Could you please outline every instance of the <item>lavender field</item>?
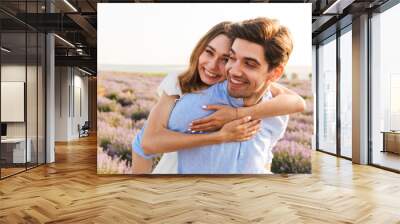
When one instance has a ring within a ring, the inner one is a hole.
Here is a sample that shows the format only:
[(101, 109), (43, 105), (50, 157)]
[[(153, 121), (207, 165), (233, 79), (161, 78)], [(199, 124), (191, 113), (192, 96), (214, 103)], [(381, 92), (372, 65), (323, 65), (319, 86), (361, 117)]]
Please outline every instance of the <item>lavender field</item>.
[[(163, 78), (165, 74), (151, 73), (100, 72), (98, 76), (98, 100), (97, 104), (98, 114), (98, 148), (97, 165), (99, 174), (127, 174), (131, 173), (131, 144), (134, 137), (143, 125), (149, 112), (158, 99), (156, 89)], [(313, 131), (313, 100), (311, 90), (311, 84), (309, 80), (287, 80), (283, 79), (280, 83), (297, 92), (307, 101), (307, 108), (304, 112), (291, 115), (286, 132), (283, 139), (281, 139), (273, 149), (274, 157), (271, 168), (273, 173), (311, 173), (311, 163), (310, 158), (311, 142), (311, 138)]]

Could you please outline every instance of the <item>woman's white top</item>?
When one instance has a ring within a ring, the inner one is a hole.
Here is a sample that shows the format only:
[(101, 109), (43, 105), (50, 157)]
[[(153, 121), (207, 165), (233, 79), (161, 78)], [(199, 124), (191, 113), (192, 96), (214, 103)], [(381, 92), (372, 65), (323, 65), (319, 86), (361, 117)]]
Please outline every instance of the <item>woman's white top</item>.
[[(154, 170), (151, 172), (154, 174), (177, 174), (177, 152), (171, 152), (167, 153), (163, 153), (163, 154), (159, 162), (156, 166)], [(178, 80), (179, 73), (170, 73), (164, 78), (157, 89), (157, 93), (160, 97), (161, 96), (163, 92), (167, 95), (178, 95), (180, 98), (182, 95), (182, 93)]]
[(163, 92), (167, 95), (171, 96), (174, 95), (178, 95), (180, 98), (182, 95), (182, 93), (178, 80), (179, 73), (170, 73), (164, 78), (157, 89), (157, 93), (160, 97), (161, 96)]

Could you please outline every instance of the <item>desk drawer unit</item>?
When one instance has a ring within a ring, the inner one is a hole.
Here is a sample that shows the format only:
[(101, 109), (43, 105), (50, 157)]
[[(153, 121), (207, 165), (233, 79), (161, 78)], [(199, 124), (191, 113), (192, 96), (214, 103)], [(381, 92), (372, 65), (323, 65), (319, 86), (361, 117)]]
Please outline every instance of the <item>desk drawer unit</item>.
[[(13, 163), (25, 163), (25, 159), (27, 158), (27, 162), (30, 162), (31, 160), (31, 156), (30, 149), (25, 150), (25, 142), (19, 142), (21, 143), (17, 144), (16, 145), (13, 152)], [(29, 155), (26, 155), (26, 151), (27, 153)]]
[(400, 132), (392, 132), (394, 133), (389, 132), (385, 132), (383, 138), (384, 136), (384, 151), (393, 153), (400, 154)]
[(1, 145), (1, 159), (4, 163), (8, 163), (8, 164), (12, 163), (16, 164), (28, 162), (31, 162), (31, 156), (32, 158), (31, 149), (31, 145), (32, 143), (30, 139), (28, 139), (28, 146), (25, 151), (25, 139), (8, 139), (6, 140), (2, 140)]

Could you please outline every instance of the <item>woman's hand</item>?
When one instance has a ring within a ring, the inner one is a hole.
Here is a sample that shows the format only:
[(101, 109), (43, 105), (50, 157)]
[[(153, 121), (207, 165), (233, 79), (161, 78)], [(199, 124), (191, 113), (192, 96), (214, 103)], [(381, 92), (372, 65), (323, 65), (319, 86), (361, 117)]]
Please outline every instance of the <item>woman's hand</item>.
[(216, 133), (220, 135), (222, 142), (242, 141), (246, 141), (250, 139), (260, 130), (261, 126), (261, 120), (255, 120), (251, 121), (251, 118), (252, 117), (248, 116), (243, 118), (232, 121), (224, 125), (222, 129)]
[(236, 119), (238, 119), (237, 112), (237, 108), (229, 107), (231, 106), (221, 105), (206, 105), (208, 106), (203, 106), (203, 109), (208, 110), (214, 110), (216, 111), (212, 114), (204, 118), (193, 121), (189, 127), (191, 131), (215, 131), (220, 129), (226, 124)]

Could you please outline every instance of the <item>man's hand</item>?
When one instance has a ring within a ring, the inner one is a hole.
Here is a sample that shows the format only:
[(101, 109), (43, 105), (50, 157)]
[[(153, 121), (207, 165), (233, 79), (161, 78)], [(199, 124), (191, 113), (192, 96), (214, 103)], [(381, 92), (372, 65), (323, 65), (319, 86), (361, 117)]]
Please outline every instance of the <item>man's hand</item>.
[(208, 106), (203, 106), (203, 109), (208, 110), (214, 110), (216, 111), (212, 114), (204, 118), (193, 121), (188, 128), (193, 131), (215, 131), (221, 129), (225, 124), (238, 118), (237, 109), (229, 106), (223, 105), (206, 105)]

